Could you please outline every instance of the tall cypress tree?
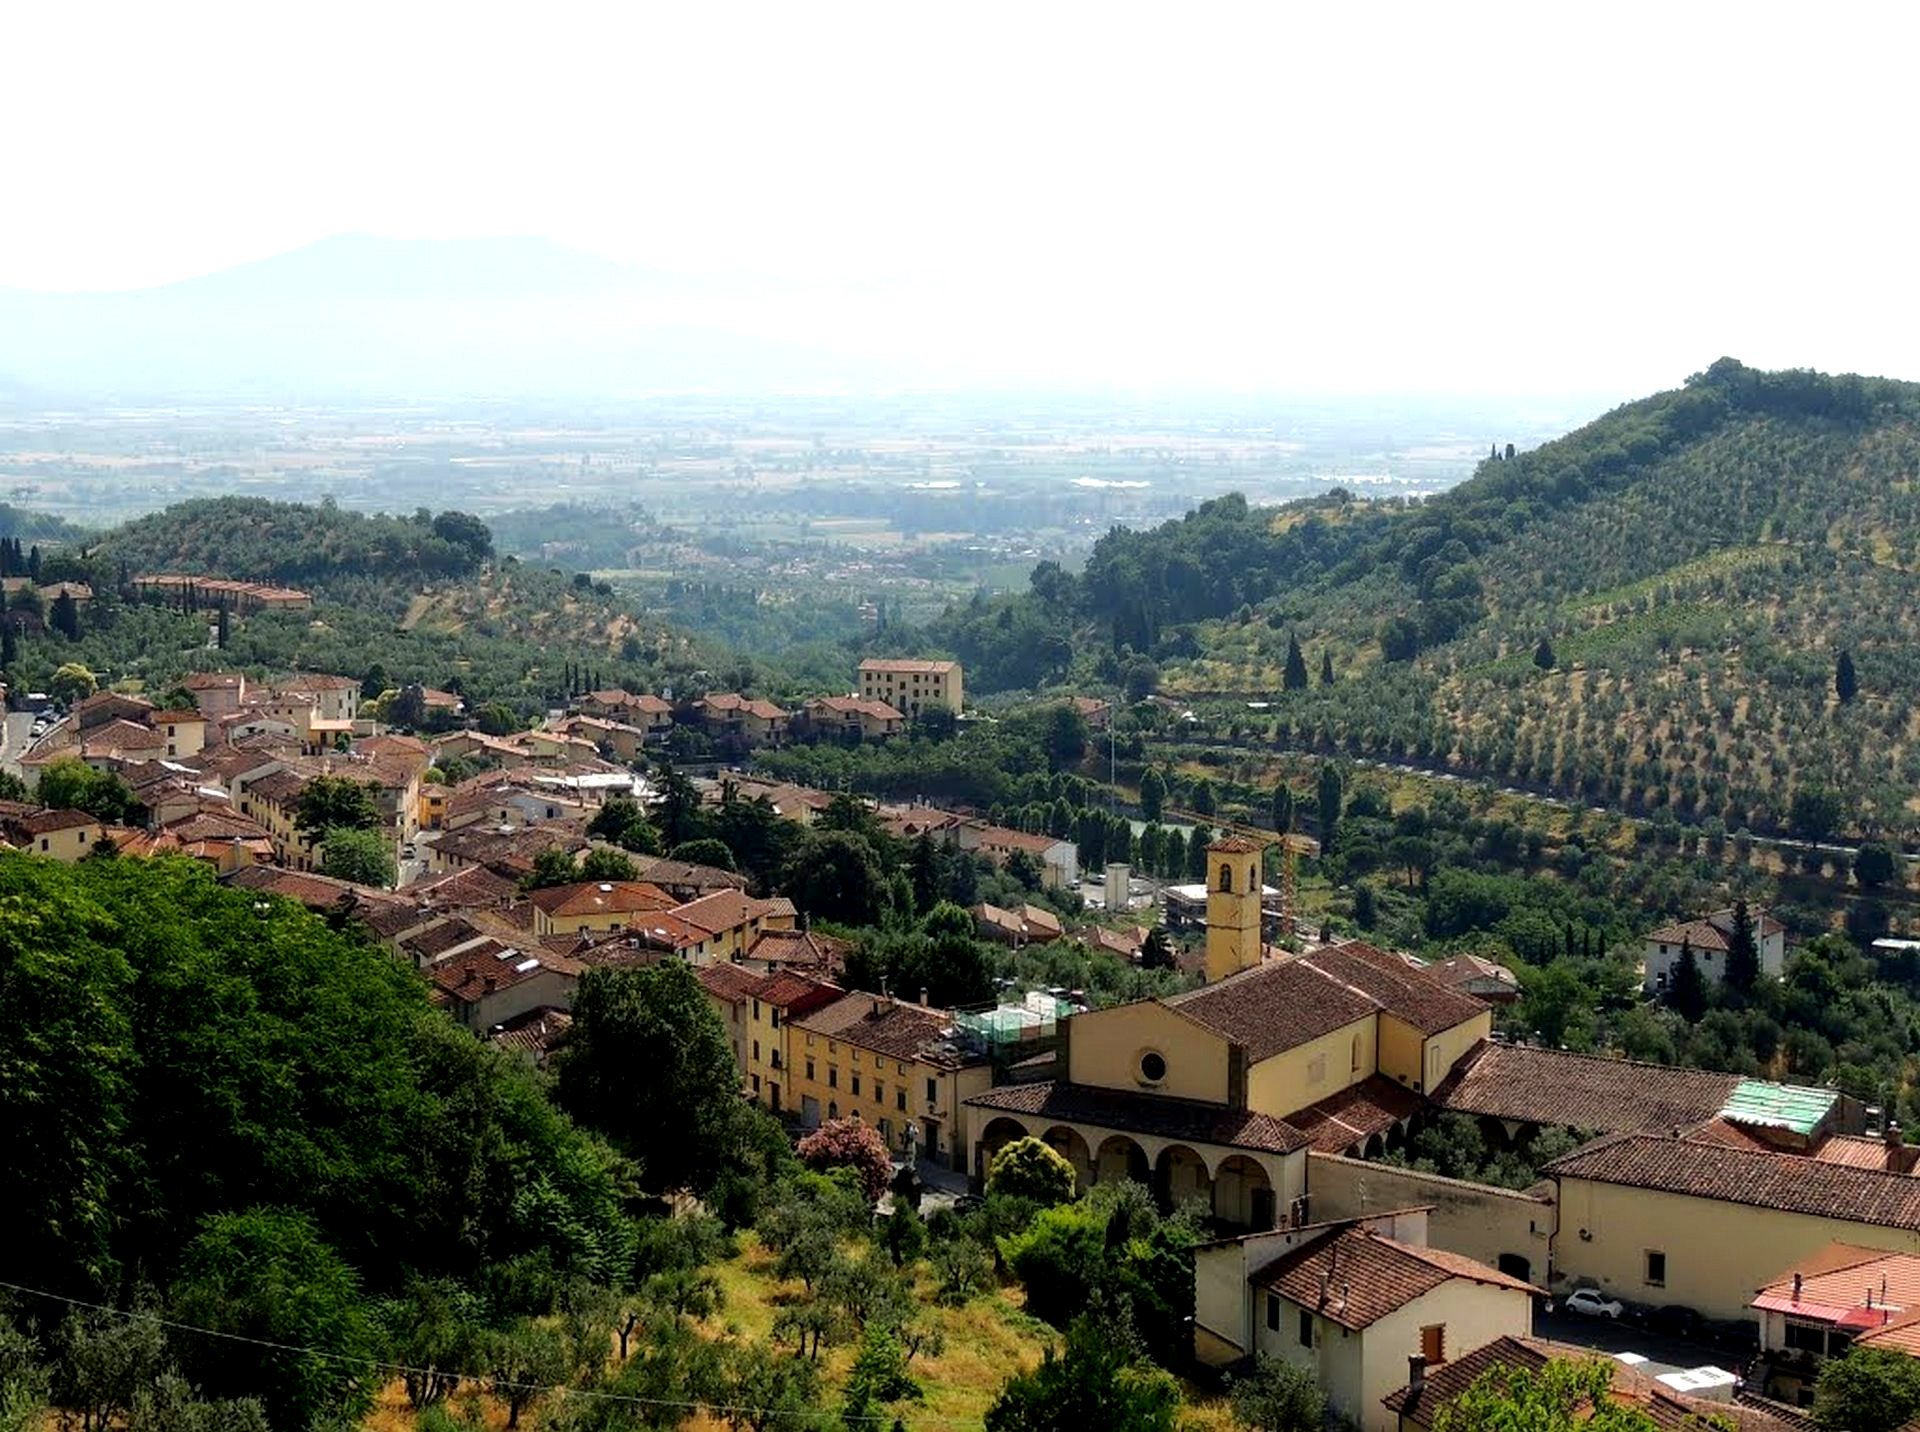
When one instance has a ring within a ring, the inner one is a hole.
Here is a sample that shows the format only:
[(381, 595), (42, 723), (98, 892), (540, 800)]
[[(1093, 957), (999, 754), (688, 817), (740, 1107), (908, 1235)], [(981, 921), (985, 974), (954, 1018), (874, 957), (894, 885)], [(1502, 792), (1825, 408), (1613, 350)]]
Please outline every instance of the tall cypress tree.
[(218, 608), (216, 622), (216, 646), (223, 651), (229, 647), (230, 627), (229, 607), (223, 599)]
[(1729, 933), (1726, 973), (1727, 982), (1730, 987), (1743, 993), (1751, 990), (1757, 982), (1760, 971), (1759, 953), (1748, 906), (1743, 897), (1735, 902), (1733, 914), (1734, 929)]
[(1843, 648), (1838, 654), (1836, 661), (1834, 682), (1837, 699), (1843, 705), (1852, 703), (1858, 691), (1858, 683), (1853, 661), (1849, 650)]
[(1296, 636), (1290, 635), (1283, 680), (1284, 689), (1290, 691), (1306, 689), (1308, 683), (1308, 672), (1304, 657)]
[(14, 622), (0, 617), (0, 673), (11, 668), (18, 658), (18, 643)]
[(1705, 1011), (1706, 1001), (1705, 983), (1689, 940), (1683, 940), (1680, 954), (1668, 989), (1668, 1000), (1672, 1008), (1689, 1022), (1696, 1022)]
[(1323, 655), (1320, 676), (1320, 684), (1324, 687), (1331, 687), (1335, 681), (1335, 674), (1330, 652), (1323, 649)]
[(1320, 828), (1321, 851), (1324, 856), (1334, 854), (1337, 826), (1344, 808), (1344, 782), (1340, 770), (1333, 762), (1328, 761), (1322, 764), (1319, 774), (1316, 795), (1318, 820)]

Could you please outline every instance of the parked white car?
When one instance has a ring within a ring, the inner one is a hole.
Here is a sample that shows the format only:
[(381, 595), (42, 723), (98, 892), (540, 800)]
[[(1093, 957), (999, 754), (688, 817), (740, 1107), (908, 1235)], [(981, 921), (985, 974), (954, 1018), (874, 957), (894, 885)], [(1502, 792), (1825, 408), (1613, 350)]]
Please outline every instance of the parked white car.
[(1568, 1311), (1592, 1317), (1605, 1317), (1616, 1320), (1620, 1318), (1624, 1310), (1622, 1302), (1603, 1297), (1598, 1291), (1590, 1288), (1584, 1288), (1575, 1291), (1564, 1300), (1563, 1307)]

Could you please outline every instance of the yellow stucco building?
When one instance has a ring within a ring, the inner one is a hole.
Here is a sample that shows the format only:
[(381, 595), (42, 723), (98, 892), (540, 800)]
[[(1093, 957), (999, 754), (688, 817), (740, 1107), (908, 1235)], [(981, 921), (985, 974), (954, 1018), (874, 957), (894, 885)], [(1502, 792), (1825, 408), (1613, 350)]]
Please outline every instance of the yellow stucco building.
[(959, 716), (963, 706), (963, 675), (960, 663), (955, 661), (871, 658), (861, 661), (858, 671), (859, 695), (863, 700), (884, 702), (912, 720), (925, 711), (938, 708)]
[(1264, 1229), (1303, 1221), (1308, 1215), (1307, 1150), (1315, 1145), (1335, 1151), (1405, 1123), (1456, 1062), (1491, 1033), (1491, 1011), (1482, 1001), (1444, 987), (1415, 962), (1355, 941), (1290, 956), (1260, 946), (1259, 846), (1231, 836), (1208, 850), (1207, 986), (1172, 998), (1144, 1000), (1075, 1016), (1064, 1023), (1058, 1080), (1009, 1086), (976, 1095), (975, 1173), (981, 1175), (997, 1147), (1026, 1133), (1043, 1137), (1074, 1164), (1083, 1184), (1124, 1176), (1151, 1185), (1167, 1201), (1200, 1200), (1222, 1223)]

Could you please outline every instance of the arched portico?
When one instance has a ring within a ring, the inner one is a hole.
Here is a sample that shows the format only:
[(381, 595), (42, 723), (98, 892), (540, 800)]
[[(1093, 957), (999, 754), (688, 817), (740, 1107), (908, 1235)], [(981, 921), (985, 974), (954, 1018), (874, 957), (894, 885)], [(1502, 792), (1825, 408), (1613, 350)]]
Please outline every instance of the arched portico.
[(982, 1130), (976, 1144), (976, 1177), (984, 1179), (996, 1154), (1008, 1144), (1028, 1135), (1029, 1130), (1022, 1122), (1014, 1118), (1002, 1116), (990, 1120)]
[(1085, 1137), (1076, 1130), (1066, 1125), (1053, 1125), (1042, 1135), (1043, 1141), (1056, 1152), (1062, 1155), (1073, 1166), (1076, 1180), (1076, 1191), (1084, 1193), (1094, 1179), (1094, 1167), (1093, 1154)]
[(1126, 1135), (1114, 1134), (1101, 1141), (1093, 1168), (1095, 1182), (1103, 1183), (1131, 1181), (1146, 1185), (1151, 1183), (1152, 1165), (1145, 1151), (1137, 1141)]
[(1197, 1201), (1211, 1208), (1213, 1183), (1206, 1160), (1193, 1149), (1183, 1144), (1173, 1144), (1163, 1148), (1155, 1162), (1153, 1187), (1157, 1197), (1165, 1207), (1176, 1208)]
[(1222, 1223), (1259, 1230), (1271, 1229), (1275, 1226), (1278, 1212), (1273, 1184), (1266, 1171), (1255, 1159), (1242, 1154), (1231, 1154), (1220, 1161), (1214, 1172), (1212, 1192), (1213, 1217)]

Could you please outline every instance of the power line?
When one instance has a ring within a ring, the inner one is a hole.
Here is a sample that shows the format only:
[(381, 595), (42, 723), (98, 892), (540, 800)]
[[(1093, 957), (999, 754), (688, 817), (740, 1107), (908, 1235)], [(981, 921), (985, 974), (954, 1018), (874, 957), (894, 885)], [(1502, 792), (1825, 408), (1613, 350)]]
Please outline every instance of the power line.
[[(386, 1372), (393, 1375), (450, 1376), (484, 1383), (488, 1388), (570, 1396), (630, 1405), (715, 1414), (721, 1416), (781, 1413), (787, 1409), (687, 1400), (651, 1398), (569, 1386), (523, 1382), (438, 1368), (424, 1368), (305, 1345), (293, 1344), (189, 1324), (152, 1313), (124, 1309), (1, 1280), (0, 1289), (163, 1328), (281, 1352), (312, 1356)], [(915, 1416), (915, 1425), (981, 1428), (980, 1421), (952, 1417)], [(840, 1420), (891, 1424), (897, 1419), (893, 1413), (839, 1413)]]

